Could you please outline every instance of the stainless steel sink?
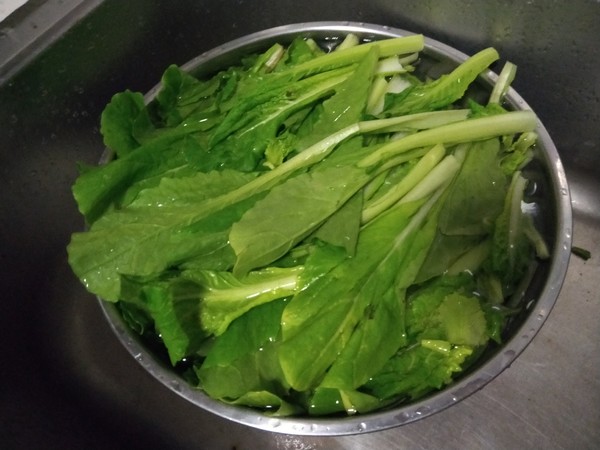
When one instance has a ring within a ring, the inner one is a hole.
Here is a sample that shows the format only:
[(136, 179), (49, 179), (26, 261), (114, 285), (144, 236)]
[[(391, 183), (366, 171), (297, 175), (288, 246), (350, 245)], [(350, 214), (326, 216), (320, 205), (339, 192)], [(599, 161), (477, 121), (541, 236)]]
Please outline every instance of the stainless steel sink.
[[(600, 54), (597, 43), (600, 24), (600, 3), (590, 0), (556, 2), (551, 0), (474, 2), (469, 0), (418, 1), (369, 0), (292, 1), (229, 0), (161, 2), (152, 0), (32, 1), (0, 24), (0, 308), (1, 351), (0, 416), (1, 448), (159, 448), (256, 449), (485, 448), (596, 448), (600, 443), (600, 308), (599, 296), (600, 200)], [(65, 247), (72, 232), (83, 227), (69, 189), (77, 174), (77, 162), (95, 165), (104, 149), (98, 132), (100, 112), (113, 93), (127, 88), (144, 92), (153, 87), (168, 64), (186, 62), (206, 50), (246, 34), (279, 25), (318, 20), (347, 20), (381, 24), (423, 33), (469, 54), (491, 44), (519, 67), (515, 88), (540, 116), (555, 142), (567, 171), (574, 211), (573, 243), (592, 252), (588, 261), (573, 255), (561, 294), (544, 327), (514, 364), (484, 388), (453, 407), (415, 423), (373, 434), (334, 438), (302, 437), (269, 433), (234, 424), (201, 411), (158, 383), (128, 354), (111, 331), (94, 298), (85, 292), (66, 264)]]

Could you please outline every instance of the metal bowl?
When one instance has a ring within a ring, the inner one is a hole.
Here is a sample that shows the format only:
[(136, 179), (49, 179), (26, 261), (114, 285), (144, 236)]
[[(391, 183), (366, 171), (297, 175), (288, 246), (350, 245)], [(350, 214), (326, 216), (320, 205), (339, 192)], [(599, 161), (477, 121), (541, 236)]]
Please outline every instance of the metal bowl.
[[(118, 338), (144, 369), (166, 387), (197, 406), (224, 418), (259, 429), (287, 434), (328, 436), (364, 433), (387, 429), (422, 419), (459, 402), (483, 387), (511, 364), (529, 344), (543, 325), (555, 303), (566, 274), (571, 248), (572, 216), (569, 190), (564, 170), (557, 151), (543, 124), (537, 121), (538, 140), (536, 156), (526, 169), (527, 176), (535, 187), (530, 193), (536, 204), (535, 221), (545, 237), (552, 256), (537, 267), (529, 285), (523, 288), (523, 300), (526, 306), (506, 327), (503, 345), (489, 347), (479, 360), (477, 364), (447, 387), (420, 400), (377, 412), (349, 417), (320, 418), (312, 417), (275, 418), (249, 408), (229, 405), (211, 398), (199, 390), (191, 386), (141, 340), (138, 335), (127, 327), (114, 304), (100, 300), (101, 308)], [(258, 32), (230, 42), (206, 52), (183, 65), (183, 69), (197, 76), (209, 75), (238, 61), (241, 56), (266, 49), (276, 42), (286, 44), (298, 36), (310, 37), (324, 45), (334, 45), (350, 32), (367, 41), (414, 34), (405, 30), (370, 24), (347, 22), (311, 22), (282, 26)], [(467, 58), (464, 53), (432, 39), (426, 38), (419, 70), (434, 77), (451, 69)], [(489, 70), (477, 80), (470, 95), (487, 94), (498, 75)], [(523, 99), (511, 88), (507, 94), (506, 101), (510, 109), (520, 110), (531, 109)], [(151, 100), (161, 88), (158, 84), (146, 96), (147, 101)], [(111, 157), (107, 153), (102, 160)]]

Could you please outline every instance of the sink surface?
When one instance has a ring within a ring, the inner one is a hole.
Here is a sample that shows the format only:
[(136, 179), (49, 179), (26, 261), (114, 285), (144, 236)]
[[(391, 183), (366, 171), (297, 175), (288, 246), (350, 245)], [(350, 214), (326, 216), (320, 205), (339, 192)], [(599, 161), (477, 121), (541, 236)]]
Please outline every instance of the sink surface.
[[(320, 2), (225, 0), (179, 2), (95, 0), (91, 1), (32, 1), (0, 23), (0, 231), (1, 330), (0, 439), (3, 448), (158, 448), (257, 449), (484, 448), (597, 448), (600, 441), (600, 304), (598, 296), (600, 240), (600, 54), (596, 44), (600, 18), (600, 3), (587, 0), (560, 2), (545, 0), (523, 2), (454, 0), (432, 1), (353, 0)], [(114, 93), (126, 89), (147, 92), (170, 63), (182, 64), (206, 50), (246, 34), (282, 24), (325, 20), (345, 20), (380, 24), (420, 32), (469, 54), (491, 44), (520, 68), (514, 86), (538, 114), (557, 146), (570, 183), (574, 218), (573, 244), (592, 252), (588, 261), (573, 255), (558, 301), (538, 335), (511, 367), (478, 392), (453, 407), (415, 423), (378, 433), (334, 438), (302, 437), (270, 433), (231, 423), (196, 408), (152, 379), (118, 342), (94, 298), (84, 290), (67, 265), (65, 248), (71, 233), (83, 225), (69, 189), (77, 175), (77, 163), (96, 164), (103, 149), (99, 129), (99, 114)]]

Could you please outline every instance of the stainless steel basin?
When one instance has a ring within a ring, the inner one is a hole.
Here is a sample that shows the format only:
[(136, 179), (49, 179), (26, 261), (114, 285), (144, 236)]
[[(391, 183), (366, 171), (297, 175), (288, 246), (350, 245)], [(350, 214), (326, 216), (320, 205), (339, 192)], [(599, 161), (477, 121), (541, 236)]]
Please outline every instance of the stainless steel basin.
[[(0, 291), (1, 368), (0, 399), (0, 440), (2, 448), (185, 448), (264, 449), (471, 448), (596, 448), (600, 442), (600, 305), (598, 301), (600, 236), (600, 55), (597, 44), (600, 21), (600, 3), (588, 0), (558, 3), (550, 0), (473, 2), (468, 0), (421, 1), (353, 0), (322, 2), (281, 0), (277, 2), (232, 0), (162, 2), (137, 0), (49, 1), (33, 1), (0, 24)], [(71, 233), (82, 226), (69, 189), (77, 173), (76, 162), (95, 164), (104, 149), (98, 132), (99, 114), (112, 94), (126, 88), (145, 92), (153, 86), (169, 63), (184, 63), (204, 51), (248, 33), (283, 24), (318, 20), (349, 20), (383, 24), (426, 34), (470, 54), (491, 44), (520, 68), (514, 86), (541, 118), (559, 150), (571, 188), (574, 215), (573, 244), (591, 251), (590, 260), (572, 257), (566, 281), (553, 311), (537, 336), (515, 363), (487, 386), (454, 407), (404, 427), (358, 436), (320, 438), (268, 433), (232, 423), (203, 412), (154, 380), (124, 349), (113, 334), (94, 299), (84, 291), (67, 266), (65, 248)]]

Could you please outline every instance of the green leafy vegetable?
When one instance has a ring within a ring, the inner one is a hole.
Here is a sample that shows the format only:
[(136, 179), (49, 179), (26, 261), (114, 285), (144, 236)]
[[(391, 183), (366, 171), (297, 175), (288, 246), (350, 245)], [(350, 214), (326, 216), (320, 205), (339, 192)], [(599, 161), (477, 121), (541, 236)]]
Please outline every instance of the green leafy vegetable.
[(143, 96), (139, 93), (135, 93), (130, 91), (126, 91), (115, 95), (102, 113), (100, 130), (104, 138), (104, 144), (115, 152), (118, 157), (122, 157), (141, 145), (146, 135), (152, 132), (154, 128), (147, 109), (146, 109)]
[(430, 82), (418, 85), (412, 88), (405, 94), (400, 94), (400, 99), (384, 110), (385, 115), (398, 115), (423, 111), (436, 110), (447, 106), (461, 98), (470, 84), (491, 64), (498, 59), (499, 55), (495, 49), (489, 48), (476, 54), (460, 65), (452, 72)]
[(548, 258), (550, 252), (527, 209), (525, 167), (534, 156), (537, 118), (531, 111), (509, 111), (501, 104), (516, 71), (507, 63), (486, 105), (467, 97), (472, 82), (500, 56), (494, 49), (485, 49), (434, 81), (419, 73), (419, 57), (425, 41), (420, 35), (364, 43), (351, 34), (333, 51), (322, 50), (313, 39), (297, 38), (286, 47), (279, 43), (201, 79), (173, 65), (167, 68), (155, 96), (146, 103), (142, 94), (125, 91), (114, 96), (101, 117), (103, 140), (114, 157), (104, 165), (82, 171), (72, 190), (88, 228), (73, 234), (68, 246), (69, 264), (89, 291), (115, 304), (132, 330), (161, 348), (166, 360), (207, 394), (226, 403), (256, 408), (277, 416), (296, 415), (361, 414), (420, 397), (453, 382), (489, 345), (501, 344), (505, 321), (521, 307), (519, 293), (535, 269), (536, 259)]
[(209, 333), (218, 336), (224, 332), (232, 321), (256, 306), (281, 298), (294, 295), (302, 286), (299, 281), (299, 276), (302, 271), (304, 267), (279, 268), (273, 267), (250, 273), (240, 281), (229, 272), (193, 271), (187, 271), (182, 274), (183, 278), (194, 281), (200, 286), (200, 297), (201, 310), (195, 320), (200, 319), (201, 327)]

